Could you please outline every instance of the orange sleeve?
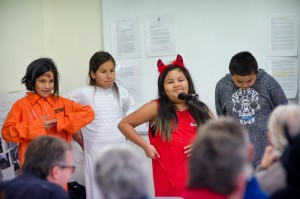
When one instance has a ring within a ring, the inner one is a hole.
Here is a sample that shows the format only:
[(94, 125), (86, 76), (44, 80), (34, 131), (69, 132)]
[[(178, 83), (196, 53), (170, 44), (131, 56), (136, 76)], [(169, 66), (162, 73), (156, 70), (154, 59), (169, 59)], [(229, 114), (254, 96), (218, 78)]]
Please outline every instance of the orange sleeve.
[(71, 100), (64, 98), (63, 98), (65, 106), (65, 113), (63, 116), (59, 116), (57, 119), (57, 131), (60, 132), (64, 130), (70, 133), (74, 133), (81, 129), (83, 127), (90, 123), (94, 118), (95, 117), (94, 112), (90, 106), (89, 105), (85, 106), (82, 105)]
[(31, 120), (28, 118), (24, 120), (24, 116), (26, 118), (26, 106), (18, 105), (20, 104), (15, 103), (10, 111), (7, 116), (3, 124), (2, 131), (2, 135), (3, 139), (7, 142), (21, 142), (25, 140), (32, 140), (36, 137), (40, 135), (45, 135), (46, 133), (42, 119)]

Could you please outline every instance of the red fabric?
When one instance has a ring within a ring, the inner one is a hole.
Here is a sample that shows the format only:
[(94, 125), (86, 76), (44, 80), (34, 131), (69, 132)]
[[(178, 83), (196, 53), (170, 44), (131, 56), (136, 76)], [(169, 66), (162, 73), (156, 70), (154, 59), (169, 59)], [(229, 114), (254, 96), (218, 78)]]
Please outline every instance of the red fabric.
[[(153, 139), (151, 130), (149, 127), (149, 138), (150, 142), (156, 149), (160, 155), (159, 161), (155, 159), (152, 160), (153, 172), (153, 176), (155, 192), (155, 196), (182, 196), (184, 188), (187, 182), (188, 168), (188, 160), (187, 156), (184, 152), (184, 147), (191, 144), (196, 135), (196, 129), (197, 127), (191, 115), (187, 109), (183, 111), (177, 111), (178, 123), (178, 128), (173, 133), (171, 142), (167, 141), (163, 141), (159, 133), (156, 134)], [(172, 184), (172, 181), (175, 185), (175, 188)]]
[(206, 189), (189, 189), (187, 190), (186, 190), (183, 196), (184, 199), (227, 199), (228, 197), (224, 195), (219, 194)]
[[(42, 98), (38, 95), (30, 92), (27, 92), (25, 97), (22, 98), (15, 102), (7, 116), (3, 124), (2, 131), (2, 136), (5, 141), (10, 142), (15, 142), (19, 143), (19, 158), (21, 166), (23, 165), (24, 161), (25, 152), (30, 141), (38, 136), (45, 135), (54, 135), (59, 137), (68, 142), (70, 142), (72, 138), (72, 134), (79, 130), (94, 119), (94, 112), (90, 106), (84, 106), (62, 97), (56, 98), (50, 97)], [(48, 115), (47, 120), (57, 119), (57, 126), (46, 130), (43, 122), (42, 117)]]
[(185, 68), (187, 70), (185, 67), (182, 56), (178, 54), (176, 58), (176, 60), (174, 60), (171, 64), (165, 65), (161, 60), (160, 58), (157, 62), (157, 65), (159, 74), (163, 73), (163, 72), (168, 66), (175, 65)]

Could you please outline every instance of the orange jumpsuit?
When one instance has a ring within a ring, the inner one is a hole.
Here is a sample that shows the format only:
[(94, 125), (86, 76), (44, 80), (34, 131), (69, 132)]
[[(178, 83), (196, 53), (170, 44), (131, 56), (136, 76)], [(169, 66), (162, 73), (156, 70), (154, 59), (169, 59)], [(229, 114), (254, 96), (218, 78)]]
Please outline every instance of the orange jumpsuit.
[[(16, 142), (20, 145), (18, 146), (20, 165), (22, 166), (24, 162), (25, 152), (30, 141), (41, 135), (54, 135), (59, 137), (68, 142), (70, 142), (72, 138), (72, 134), (91, 122), (94, 118), (94, 112), (90, 106), (84, 106), (68, 99), (61, 97), (53, 97), (50, 94), (47, 98), (43, 98), (36, 94), (29, 92), (27, 92), (25, 96), (14, 103), (3, 124), (2, 131), (2, 136), (5, 141), (10, 142)], [(45, 129), (43, 121), (43, 116), (48, 116), (46, 120), (51, 120), (55, 118), (57, 119), (57, 125), (49, 129)]]

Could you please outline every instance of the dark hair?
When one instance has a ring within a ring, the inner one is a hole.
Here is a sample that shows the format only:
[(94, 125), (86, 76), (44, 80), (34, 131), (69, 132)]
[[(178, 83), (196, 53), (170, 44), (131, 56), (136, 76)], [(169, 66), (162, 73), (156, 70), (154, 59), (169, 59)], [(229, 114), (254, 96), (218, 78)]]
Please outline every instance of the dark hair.
[[(95, 53), (94, 54), (90, 59), (89, 64), (89, 85), (94, 86), (96, 85), (96, 83), (95, 79), (92, 78), (91, 73), (91, 72), (96, 73), (98, 69), (100, 66), (101, 65), (108, 61), (112, 61), (115, 67), (116, 63), (115, 60), (111, 54), (107, 52), (103, 51), (99, 51)], [(119, 96), (119, 93), (118, 88), (116, 83), (114, 82), (113, 86), (115, 94), (118, 96)]]
[(258, 66), (257, 62), (255, 58), (250, 52), (245, 51), (243, 52), (238, 53), (232, 57), (229, 66), (229, 70), (232, 76), (233, 75), (237, 75), (244, 76), (258, 73)]
[(25, 153), (25, 161), (23, 167), (23, 171), (30, 173), (43, 179), (46, 179), (49, 174), (50, 170), (56, 165), (61, 165), (65, 164), (66, 158), (66, 152), (71, 150), (71, 145), (67, 144), (65, 141), (60, 138), (52, 136), (41, 136), (31, 141)]
[(89, 85), (95, 86), (95, 79), (92, 78), (91, 73), (91, 72), (96, 73), (96, 72), (100, 66), (101, 65), (108, 61), (112, 61), (115, 66), (115, 61), (113, 57), (107, 52), (103, 51), (99, 51), (95, 53), (94, 54), (90, 59), (89, 64), (89, 76), (90, 80), (89, 81)]
[(39, 58), (30, 63), (27, 68), (25, 76), (24, 76), (21, 81), (22, 85), (24, 83), (26, 87), (26, 89), (30, 91), (35, 91), (36, 79), (45, 73), (49, 71), (53, 72), (54, 77), (54, 81), (53, 96), (57, 95), (58, 97), (59, 93), (59, 74), (56, 66), (53, 60), (49, 58)]
[[(164, 81), (168, 73), (173, 70), (177, 69), (183, 72), (184, 75), (187, 79), (189, 86), (188, 93), (192, 94), (196, 94), (194, 87), (192, 79), (187, 69), (183, 67), (175, 65), (170, 65), (161, 73), (158, 79), (158, 87), (159, 105), (157, 121), (156, 125), (156, 132), (160, 132), (164, 141), (167, 137), (170, 141), (172, 138), (172, 131), (176, 128), (178, 123), (178, 119), (176, 113), (176, 108), (174, 104), (169, 100), (166, 94), (164, 86)], [(202, 112), (193, 106), (189, 106), (189, 110), (193, 118), (197, 124), (199, 126), (207, 121), (210, 117), (207, 112), (209, 111), (207, 106), (202, 102), (195, 98), (193, 101), (196, 105), (202, 108), (203, 110)]]

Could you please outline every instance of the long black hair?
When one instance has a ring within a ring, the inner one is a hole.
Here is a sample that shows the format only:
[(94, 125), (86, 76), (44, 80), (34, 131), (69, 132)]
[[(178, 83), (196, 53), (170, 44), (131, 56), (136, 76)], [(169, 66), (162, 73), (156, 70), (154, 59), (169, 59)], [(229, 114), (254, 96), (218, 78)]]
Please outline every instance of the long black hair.
[[(112, 61), (115, 67), (116, 63), (115, 60), (111, 54), (107, 52), (103, 51), (99, 51), (95, 53), (94, 54), (90, 59), (89, 64), (89, 85), (94, 86), (96, 86), (96, 80), (92, 78), (91, 72), (96, 73), (97, 71), (100, 66), (101, 65), (108, 61)], [(119, 92), (117, 84), (114, 81), (113, 86), (113, 90), (114, 92), (117, 96), (119, 99)]]
[[(184, 75), (187, 79), (189, 85), (188, 94), (196, 94), (192, 79), (187, 69), (183, 67), (176, 65), (170, 65), (161, 73), (158, 79), (158, 97), (159, 95), (158, 103), (159, 101), (158, 115), (156, 123), (156, 128), (155, 133), (160, 132), (164, 141), (168, 138), (169, 142), (172, 138), (172, 133), (177, 126), (178, 120), (176, 113), (176, 106), (169, 99), (166, 94), (164, 86), (164, 81), (168, 73), (173, 70), (177, 69), (183, 72)], [(208, 107), (202, 102), (195, 97), (192, 102), (202, 109), (202, 111), (193, 106), (189, 106), (190, 113), (198, 126), (204, 123), (210, 119), (210, 117), (208, 113), (209, 111)]]

